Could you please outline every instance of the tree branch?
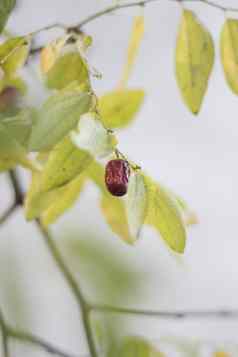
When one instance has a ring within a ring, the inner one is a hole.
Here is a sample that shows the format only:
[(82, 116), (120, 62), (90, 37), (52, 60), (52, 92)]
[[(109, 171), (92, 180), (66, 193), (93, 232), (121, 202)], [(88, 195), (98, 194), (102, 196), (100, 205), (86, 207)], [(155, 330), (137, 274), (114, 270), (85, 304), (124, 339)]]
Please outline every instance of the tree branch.
[[(65, 24), (59, 23), (55, 23), (38, 29), (34, 31), (29, 35), (34, 36), (41, 32), (50, 30), (55, 28), (59, 28), (67, 32), (74, 31), (79, 31), (83, 27), (96, 19), (123, 9), (135, 7), (143, 7), (151, 3), (157, 2), (161, 2), (161, 0), (140, 0), (138, 1), (134, 1), (122, 4), (118, 4), (111, 6), (105, 8), (87, 17), (78, 23), (74, 25), (69, 26)], [(214, 1), (210, 0), (166, 0), (169, 2), (176, 2), (181, 4), (184, 3), (201, 3), (208, 6), (224, 12), (238, 12), (238, 8), (230, 7), (226, 7), (219, 4)], [(41, 50), (41, 46), (40, 48), (32, 49), (31, 54), (37, 53)]]
[(236, 319), (238, 318), (238, 310), (206, 310), (176, 311), (168, 311), (148, 310), (128, 308), (110, 306), (108, 305), (92, 305), (92, 310), (105, 313), (110, 313), (123, 314), (150, 317), (168, 319), (186, 319), (188, 318), (205, 319), (209, 318)]
[[(78, 304), (81, 313), (89, 348), (92, 357), (97, 357), (96, 349), (94, 344), (93, 337), (90, 325), (89, 316), (90, 307), (84, 298), (79, 285), (77, 281), (75, 280), (73, 275), (67, 266), (48, 230), (41, 224), (40, 220), (35, 220), (36, 224), (57, 266), (59, 270), (63, 275), (75, 298)], [(22, 189), (20, 183), (16, 170), (11, 170), (9, 173), (10, 180), (15, 194), (15, 201), (22, 205), (24, 201), (24, 194)], [(31, 335), (27, 334), (24, 334), (25, 337)]]
[(3, 353), (3, 356), (6, 357), (10, 357), (9, 351), (8, 338), (7, 326), (2, 312), (0, 309), (0, 326), (2, 334)]
[(16, 203), (14, 202), (15, 203), (11, 204), (9, 208), (1, 215), (0, 220), (0, 225), (4, 224), (10, 217), (15, 211), (17, 207)]
[(67, 353), (54, 346), (50, 343), (32, 334), (28, 333), (24, 331), (8, 328), (8, 336), (21, 342), (26, 342), (33, 345), (37, 346), (49, 353), (54, 355), (58, 355), (60, 357), (74, 357), (74, 356)]

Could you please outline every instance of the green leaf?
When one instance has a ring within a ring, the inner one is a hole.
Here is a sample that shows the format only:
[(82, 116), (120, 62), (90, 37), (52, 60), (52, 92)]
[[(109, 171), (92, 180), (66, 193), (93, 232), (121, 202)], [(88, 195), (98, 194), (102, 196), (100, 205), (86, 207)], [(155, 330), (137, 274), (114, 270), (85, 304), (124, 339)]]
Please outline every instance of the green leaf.
[(86, 180), (85, 176), (81, 175), (73, 180), (68, 184), (59, 189), (56, 196), (49, 207), (44, 211), (42, 215), (41, 220), (44, 226), (47, 226), (51, 224), (55, 223), (55, 221), (69, 209), (74, 205), (83, 189), (85, 184)]
[(89, 75), (87, 66), (85, 62), (79, 53), (75, 52), (70, 52), (72, 53), (67, 53), (59, 57), (54, 64), (47, 73), (46, 78), (46, 83), (49, 89), (63, 89), (71, 83), (76, 80), (80, 84), (88, 81)]
[(135, 242), (136, 241), (136, 237), (132, 237), (130, 233), (128, 224), (127, 219), (125, 207), (123, 200), (114, 197), (110, 195), (103, 195), (101, 199), (101, 209), (105, 219), (107, 223), (113, 232), (117, 235), (124, 241), (127, 243), (131, 244)]
[(102, 122), (107, 128), (112, 129), (119, 128), (123, 128), (131, 124), (140, 109), (142, 104), (144, 100), (144, 90), (139, 90), (125, 89), (123, 90), (118, 90), (107, 93), (99, 99), (98, 107), (101, 117)]
[(17, 162), (15, 160), (9, 159), (0, 158), (0, 173), (6, 171), (7, 171), (13, 168), (17, 165)]
[(144, 339), (140, 337), (128, 337), (126, 338), (125, 338), (118, 354), (118, 357), (148, 357), (164, 357), (166, 356), (159, 351), (155, 349), (155, 347)]
[(3, 70), (4, 70), (5, 74), (5, 75), (10, 76), (14, 75), (16, 71), (22, 67), (24, 65), (29, 53), (30, 43), (30, 41), (28, 37), (15, 37), (17, 38), (12, 38), (0, 45), (0, 65)]
[(28, 191), (26, 195), (24, 206), (26, 219), (28, 220), (32, 220), (39, 217), (43, 211), (47, 209), (52, 203), (53, 201), (57, 196), (57, 190), (53, 190), (49, 192), (42, 192), (41, 187), (41, 180), (42, 176), (40, 172), (34, 172), (32, 176), (32, 181)]
[(0, 33), (1, 33), (5, 26), (9, 16), (11, 12), (14, 8), (16, 4), (16, 0), (1, 0), (0, 5)]
[(178, 85), (185, 103), (193, 114), (198, 114), (205, 94), (207, 89), (208, 82), (212, 69), (214, 61), (214, 46), (213, 41), (210, 35), (197, 19), (193, 12), (184, 9), (177, 40), (176, 53), (176, 76)]
[(146, 223), (154, 227), (160, 232), (161, 236), (172, 250), (179, 253), (183, 253), (185, 248), (186, 240), (186, 233), (182, 217), (180, 212), (177, 206), (174, 201), (167, 192), (161, 186), (153, 182), (149, 177), (145, 177), (148, 194), (148, 212), (146, 220)]
[(48, 99), (40, 111), (39, 118), (36, 124), (33, 128), (29, 146), (30, 151), (49, 150), (68, 134), (71, 130), (75, 128), (82, 114), (89, 112), (95, 104), (94, 96), (90, 93), (82, 92), (78, 89), (65, 90), (56, 94)]
[(144, 177), (141, 173), (137, 173), (130, 177), (128, 189), (128, 193), (126, 199), (126, 209), (128, 221), (129, 228), (132, 236), (139, 237), (141, 229), (145, 221), (147, 213), (148, 207), (148, 198), (147, 189)]
[(5, 128), (9, 135), (13, 138), (19, 143), (27, 149), (28, 145), (29, 138), (31, 134), (32, 127), (37, 117), (37, 115), (36, 111), (32, 108), (26, 108), (22, 110), (17, 114), (17, 115), (5, 118), (1, 120), (1, 123)]
[(234, 93), (238, 95), (238, 43), (237, 45), (238, 37), (238, 19), (227, 19), (224, 24), (221, 34), (221, 41), (220, 45), (221, 49), (221, 59), (223, 67), (226, 80), (229, 86)]
[(10, 159), (18, 160), (25, 156), (26, 152), (23, 146), (13, 137), (9, 134), (6, 128), (3, 124), (0, 123), (0, 157), (5, 158), (12, 158)]
[(45, 192), (59, 187), (69, 182), (84, 171), (89, 165), (92, 161), (91, 155), (87, 152), (78, 148), (71, 142), (70, 138), (66, 137), (58, 144), (55, 147), (50, 153), (48, 160), (45, 166), (42, 174), (41, 187), (41, 191)]
[(82, 116), (79, 122), (78, 126), (78, 130), (71, 133), (71, 139), (74, 144), (81, 149), (88, 151), (91, 155), (95, 157), (102, 158), (108, 156), (114, 152), (117, 142), (115, 136), (108, 132), (104, 127), (98, 117), (94, 114), (90, 113), (91, 114), (86, 114)]

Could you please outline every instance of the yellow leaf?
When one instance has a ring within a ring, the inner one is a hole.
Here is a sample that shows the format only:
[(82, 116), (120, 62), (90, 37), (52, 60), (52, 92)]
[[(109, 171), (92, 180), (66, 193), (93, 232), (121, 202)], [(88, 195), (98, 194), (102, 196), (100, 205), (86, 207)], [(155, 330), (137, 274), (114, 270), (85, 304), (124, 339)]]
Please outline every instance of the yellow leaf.
[(218, 351), (214, 353), (213, 357), (231, 357), (230, 354), (227, 353), (223, 351)]
[(128, 126), (134, 119), (136, 115), (140, 109), (144, 99), (144, 90), (139, 90), (125, 89), (123, 90), (118, 90), (107, 93), (99, 99), (98, 108), (101, 115), (101, 119), (105, 126), (110, 129), (121, 128)]
[(121, 238), (121, 239), (130, 244), (134, 243), (136, 241), (136, 237), (132, 237), (129, 231), (129, 225), (128, 227), (126, 212), (124, 203), (121, 199), (113, 197), (108, 195), (103, 195), (101, 199), (101, 206), (102, 212), (108, 224), (113, 232)]
[(32, 181), (29, 189), (26, 196), (24, 205), (25, 211), (25, 215), (27, 220), (32, 220), (39, 217), (42, 212), (49, 207), (52, 202), (57, 196), (57, 190), (55, 190), (48, 192), (42, 192), (41, 189), (41, 173), (39, 172), (34, 172), (32, 176)]
[(0, 161), (0, 172), (8, 171), (9, 170), (15, 167), (17, 163), (17, 162), (11, 159), (3, 158), (1, 158)]
[(88, 82), (89, 76), (87, 65), (86, 63), (78, 52), (70, 52), (61, 56), (57, 59), (55, 63), (46, 74), (46, 83), (49, 89), (62, 89), (66, 87), (72, 83), (72, 82), (77, 81), (79, 85), (83, 83)]
[(185, 228), (181, 214), (177, 206), (174, 201), (166, 191), (162, 187), (155, 183), (149, 178), (145, 176), (148, 195), (148, 211), (146, 219), (146, 223), (152, 226), (159, 231), (161, 236), (165, 241), (171, 249), (179, 253), (183, 253), (185, 248), (186, 240), (186, 233)]
[(119, 85), (119, 88), (123, 88), (127, 84), (128, 80), (133, 68), (137, 54), (138, 54), (139, 49), (144, 33), (144, 16), (136, 16), (133, 20), (132, 30), (129, 42), (127, 58), (127, 60), (124, 66), (123, 73), (121, 81)]
[(140, 337), (129, 337), (125, 338), (121, 347), (118, 356), (123, 357), (130, 357), (134, 356), (141, 357), (165, 357), (165, 355), (163, 354), (154, 347), (151, 343)]
[(221, 51), (221, 59), (223, 66), (224, 71), (227, 82), (231, 89), (235, 94), (238, 94), (238, 43), (237, 45), (238, 37), (238, 19), (227, 19), (224, 24), (221, 34), (221, 45), (220, 43)]
[(207, 89), (208, 82), (212, 69), (214, 61), (214, 48), (213, 41), (210, 35), (207, 31), (197, 19), (193, 12), (184, 9), (177, 40), (176, 53), (176, 74), (177, 82), (181, 92), (184, 101), (193, 114), (198, 114), (205, 94)]
[(59, 38), (55, 40), (49, 44), (41, 51), (40, 60), (40, 64), (42, 73), (45, 74), (52, 68), (55, 63), (57, 58), (60, 53), (61, 50), (70, 36), (66, 35), (64, 36)]
[(0, 45), (0, 65), (1, 67), (4, 71), (7, 76), (11, 76), (15, 74), (15, 72), (19, 69), (24, 65), (29, 53), (30, 44), (30, 40), (29, 37), (15, 37), (17, 38), (12, 38), (8, 40)]
[(59, 189), (56, 196), (50, 205), (43, 213), (41, 219), (42, 223), (46, 226), (52, 224), (67, 210), (71, 208), (75, 203), (84, 187), (86, 180), (85, 176), (81, 175), (73, 180), (68, 184)]
[(70, 138), (66, 137), (58, 144), (54, 148), (51, 152), (42, 174), (41, 187), (41, 191), (45, 192), (59, 187), (69, 182), (85, 170), (89, 165), (92, 161), (91, 155), (87, 152), (78, 148), (71, 142)]

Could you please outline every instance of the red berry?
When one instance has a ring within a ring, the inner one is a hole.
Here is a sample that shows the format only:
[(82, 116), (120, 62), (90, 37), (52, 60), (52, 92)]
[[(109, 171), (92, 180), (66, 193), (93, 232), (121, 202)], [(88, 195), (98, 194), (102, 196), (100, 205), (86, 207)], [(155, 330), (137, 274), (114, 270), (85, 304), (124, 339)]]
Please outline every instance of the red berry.
[(128, 162), (124, 160), (120, 159), (116, 159), (108, 162), (106, 166), (105, 179), (105, 183), (109, 192), (113, 195), (116, 196), (122, 196), (126, 194), (127, 192), (128, 184), (130, 173), (130, 168)]

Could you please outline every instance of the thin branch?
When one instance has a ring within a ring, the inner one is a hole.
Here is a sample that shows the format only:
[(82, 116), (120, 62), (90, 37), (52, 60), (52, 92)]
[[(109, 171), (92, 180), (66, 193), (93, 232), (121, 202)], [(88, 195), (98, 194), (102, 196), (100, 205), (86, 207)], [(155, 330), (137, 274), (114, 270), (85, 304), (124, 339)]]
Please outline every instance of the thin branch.
[(0, 309), (0, 327), (2, 332), (2, 336), (3, 352), (3, 357), (10, 357), (8, 341), (8, 337), (7, 326), (2, 312)]
[(74, 356), (68, 353), (64, 352), (57, 347), (54, 346), (50, 343), (34, 335), (23, 331), (10, 328), (8, 330), (8, 336), (21, 342), (26, 342), (33, 345), (37, 346), (49, 353), (61, 357), (74, 357)]
[(0, 220), (0, 225), (4, 224), (10, 217), (15, 211), (17, 207), (16, 203), (14, 202), (15, 203), (11, 204), (9, 208), (1, 215)]
[(36, 220), (36, 223), (39, 230), (50, 252), (60, 271), (64, 277), (68, 284), (79, 305), (81, 306), (81, 304), (86, 304), (86, 301), (85, 301), (77, 282), (74, 278), (72, 274), (66, 265), (63, 258), (56, 245), (48, 230), (44, 227), (43, 226), (39, 220)]
[[(105, 8), (87, 17), (78, 23), (72, 26), (68, 26), (62, 23), (57, 23), (51, 24), (33, 31), (30, 35), (33, 36), (38, 35), (39, 33), (57, 28), (64, 30), (66, 32), (77, 30), (79, 30), (84, 26), (98, 18), (99, 18), (108, 14), (113, 13), (119, 10), (135, 7), (143, 7), (151, 3), (157, 2), (161, 2), (161, 0), (141, 0), (139, 1), (134, 1), (122, 4), (118, 4), (111, 6)], [(186, 3), (200, 3), (225, 12), (238, 12), (238, 8), (230, 7), (226, 7), (219, 4), (214, 1), (210, 0), (166, 0), (169, 2)], [(31, 54), (37, 53), (40, 49), (36, 48), (31, 51)]]
[[(135, 1), (124, 4), (119, 4), (112, 6), (106, 8), (91, 15), (87, 17), (76, 25), (74, 27), (79, 29), (98, 18), (108, 14), (122, 9), (134, 7), (141, 7), (145, 6), (150, 3), (154, 2), (158, 2), (162, 0), (143, 0), (141, 1)], [(217, 9), (223, 11), (238, 12), (238, 8), (226, 7), (220, 5), (213, 1), (207, 0), (168, 0), (166, 1), (178, 2), (176, 3), (182, 2), (180, 3), (187, 2), (193, 3), (197, 2), (202, 3), (206, 5)]]
[(92, 357), (97, 357), (96, 349), (94, 343), (91, 329), (89, 319), (89, 309), (90, 309), (88, 304), (84, 298), (79, 285), (68, 268), (48, 230), (43, 226), (39, 220), (36, 220), (37, 227), (41, 233), (48, 248), (57, 266), (64, 277), (74, 296), (78, 304), (80, 310), (82, 314), (82, 318), (89, 349)]
[(110, 306), (108, 305), (92, 305), (92, 310), (105, 313), (109, 313), (124, 314), (141, 316), (158, 318), (169, 319), (184, 319), (188, 318), (205, 319), (209, 318), (236, 319), (238, 318), (238, 310), (213, 310), (179, 311), (168, 311), (148, 310), (128, 308)]
[(10, 170), (9, 173), (9, 175), (13, 190), (14, 190), (15, 200), (15, 204), (18, 205), (22, 205), (24, 200), (24, 193), (21, 187), (19, 177), (18, 179), (18, 174), (16, 170)]

